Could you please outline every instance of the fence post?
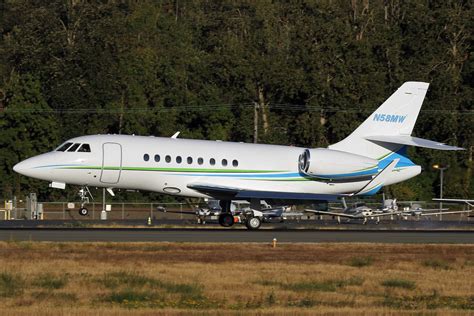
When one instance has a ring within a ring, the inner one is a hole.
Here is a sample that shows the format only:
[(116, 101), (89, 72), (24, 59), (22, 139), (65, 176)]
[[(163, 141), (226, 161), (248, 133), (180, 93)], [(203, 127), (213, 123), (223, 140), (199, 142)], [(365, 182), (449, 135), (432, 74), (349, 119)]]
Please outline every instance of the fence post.
[(63, 202), (62, 205), (63, 220), (65, 220), (65, 204), (67, 203)]
[(95, 202), (93, 202), (92, 205), (92, 218), (94, 221), (95, 217)]
[(181, 221), (183, 218), (182, 215), (183, 217), (182, 212), (183, 212), (182, 203), (180, 203), (180, 217)]
[(124, 220), (124, 204), (122, 201), (122, 220)]

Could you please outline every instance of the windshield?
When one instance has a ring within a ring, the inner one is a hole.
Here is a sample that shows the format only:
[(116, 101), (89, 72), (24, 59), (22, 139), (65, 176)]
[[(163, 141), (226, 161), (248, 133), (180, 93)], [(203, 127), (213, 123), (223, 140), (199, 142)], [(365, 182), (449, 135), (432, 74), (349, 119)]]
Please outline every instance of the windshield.
[(78, 152), (91, 152), (90, 145), (88, 144), (82, 144), (80, 148), (79, 147)]
[(71, 142), (67, 142), (59, 146), (56, 150), (57, 151), (61, 151), (63, 152), (67, 150), (73, 143)]

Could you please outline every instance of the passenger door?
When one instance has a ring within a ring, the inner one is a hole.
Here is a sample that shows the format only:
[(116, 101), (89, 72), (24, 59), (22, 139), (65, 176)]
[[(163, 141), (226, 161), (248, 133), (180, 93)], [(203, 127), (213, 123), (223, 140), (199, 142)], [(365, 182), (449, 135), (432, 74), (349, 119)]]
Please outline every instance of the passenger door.
[(103, 154), (102, 169), (100, 181), (106, 183), (114, 184), (118, 183), (120, 178), (122, 166), (122, 148), (120, 144), (116, 143), (103, 143)]

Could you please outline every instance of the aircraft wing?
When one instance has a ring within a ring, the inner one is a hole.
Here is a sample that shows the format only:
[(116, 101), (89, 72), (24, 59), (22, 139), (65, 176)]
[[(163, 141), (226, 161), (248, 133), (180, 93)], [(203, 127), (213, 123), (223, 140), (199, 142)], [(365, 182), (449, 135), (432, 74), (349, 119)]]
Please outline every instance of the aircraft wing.
[(366, 216), (366, 217), (370, 218), (375, 217), (379, 217), (395, 215), (399, 215), (403, 212), (399, 211), (394, 212), (380, 213), (378, 213), (374, 214)]
[(450, 208), (445, 208), (439, 209), (441, 208), (427, 209), (423, 208), (422, 210), (421, 208), (421, 212), (426, 212), (441, 211), (448, 211), (449, 209)]
[(281, 216), (284, 217), (293, 217), (302, 216), (305, 214), (302, 212), (295, 212), (291, 211), (289, 212), (283, 212)]
[(313, 213), (317, 215), (325, 215), (338, 216), (343, 217), (360, 219), (361, 218), (370, 218), (387, 216), (394, 215), (398, 215), (402, 212), (393, 212), (383, 213), (373, 214), (365, 216), (362, 214), (355, 215), (353, 214), (349, 214), (334, 212), (321, 211), (313, 210), (306, 209), (305, 212), (309, 212)]
[(357, 218), (357, 219), (362, 217), (364, 216), (358, 216), (350, 214), (347, 214), (339, 212), (317, 211), (319, 210), (317, 210), (305, 209), (304, 212), (312, 213), (318, 215), (324, 215), (337, 216), (349, 218)]
[(164, 209), (157, 208), (157, 211), (165, 213), (169, 213), (182, 214), (188, 214), (197, 215), (197, 212), (193, 211), (168, 211)]
[(418, 216), (421, 216), (440, 215), (452, 214), (456, 214), (469, 213), (473, 212), (473, 210), (465, 210), (463, 211), (455, 211), (441, 212), (427, 213), (423, 213)]
[(200, 183), (193, 184), (188, 184), (187, 187), (208, 195), (221, 199), (232, 199), (230, 200), (255, 198), (264, 199), (277, 199), (300, 200), (309, 200), (332, 201), (337, 201), (337, 199), (348, 195), (337, 195), (325, 194), (309, 193), (287, 192), (264, 191), (252, 190), (234, 187), (218, 186), (212, 184)]
[(474, 206), (474, 200), (464, 199), (446, 199), (434, 198), (431, 200), (435, 201), (451, 203), (465, 203), (469, 205), (470, 206)]

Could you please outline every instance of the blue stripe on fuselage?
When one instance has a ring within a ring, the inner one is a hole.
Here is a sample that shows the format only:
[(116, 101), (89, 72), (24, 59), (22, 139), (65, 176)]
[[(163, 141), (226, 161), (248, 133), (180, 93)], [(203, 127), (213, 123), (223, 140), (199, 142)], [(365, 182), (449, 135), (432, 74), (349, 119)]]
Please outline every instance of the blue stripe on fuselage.
[(392, 153), (386, 157), (381, 160), (380, 161), (378, 165), (379, 169), (383, 169), (384, 168), (395, 159), (400, 159), (395, 167), (395, 168), (408, 167), (413, 166), (417, 166), (406, 156), (407, 146), (402, 146), (400, 149), (395, 152)]

